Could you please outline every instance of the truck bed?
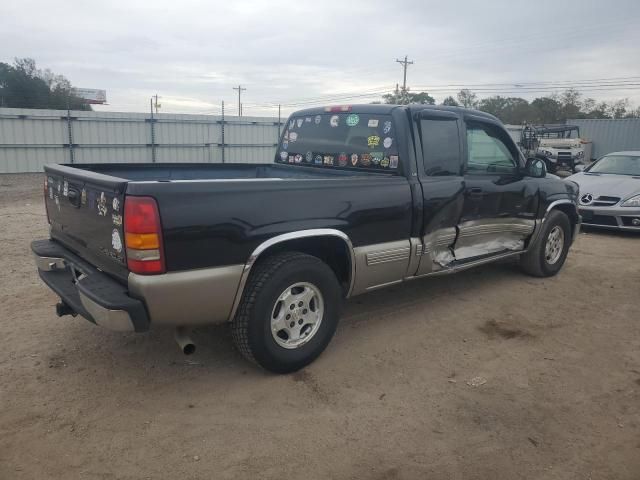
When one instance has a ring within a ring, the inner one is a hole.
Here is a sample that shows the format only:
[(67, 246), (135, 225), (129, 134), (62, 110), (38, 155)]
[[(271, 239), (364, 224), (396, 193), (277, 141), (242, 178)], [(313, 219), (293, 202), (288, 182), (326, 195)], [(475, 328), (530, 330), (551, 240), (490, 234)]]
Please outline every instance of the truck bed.
[[(129, 195), (151, 197), (158, 203), (167, 271), (178, 271), (224, 265), (245, 263), (249, 251), (266, 238), (302, 228), (335, 228), (348, 231), (356, 243), (364, 243), (374, 238), (383, 241), (391, 238), (396, 229), (409, 232), (412, 201), (407, 179), (396, 173), (361, 171), (345, 169), (264, 164), (75, 164), (73, 165), (46, 165), (46, 204), (51, 224), (51, 237), (99, 269), (125, 283), (128, 276), (123, 225), (125, 200)], [(367, 212), (377, 211), (374, 221)]]
[[(139, 164), (83, 164), (65, 165), (74, 168), (130, 181), (165, 181), (188, 180), (221, 180), (307, 178), (364, 177), (371, 176), (372, 172), (359, 171), (355, 169), (347, 170), (331, 169), (319, 167), (305, 167), (297, 165), (293, 167), (271, 163), (265, 164), (199, 164), (195, 163)], [(372, 173), (385, 176), (393, 175), (393, 173)]]

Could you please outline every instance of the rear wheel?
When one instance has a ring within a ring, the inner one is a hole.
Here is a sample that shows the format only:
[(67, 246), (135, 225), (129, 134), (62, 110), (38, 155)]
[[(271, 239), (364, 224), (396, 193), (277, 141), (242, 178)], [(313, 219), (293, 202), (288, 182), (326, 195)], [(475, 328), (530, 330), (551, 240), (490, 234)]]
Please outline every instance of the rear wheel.
[(318, 258), (298, 252), (289, 252), (274, 255), (259, 262), (252, 270), (236, 315), (232, 323), (232, 336), (239, 351), (248, 359), (273, 372), (284, 373), (295, 371), (309, 364), (323, 352), (335, 332), (342, 304), (342, 290), (333, 270)]
[(572, 229), (569, 219), (565, 213), (559, 210), (552, 210), (549, 214), (542, 226), (542, 230), (534, 242), (529, 248), (527, 252), (521, 256), (521, 266), (524, 272), (533, 276), (544, 277), (552, 276), (558, 273), (564, 264), (570, 246)]

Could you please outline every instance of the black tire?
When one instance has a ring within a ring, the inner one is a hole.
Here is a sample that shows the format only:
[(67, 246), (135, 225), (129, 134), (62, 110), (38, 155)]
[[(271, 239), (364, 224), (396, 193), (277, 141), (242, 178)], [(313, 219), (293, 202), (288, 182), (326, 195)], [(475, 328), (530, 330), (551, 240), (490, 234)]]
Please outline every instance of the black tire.
[[(267, 370), (277, 373), (289, 373), (299, 370), (313, 361), (322, 353), (332, 338), (336, 330), (343, 302), (342, 289), (332, 269), (322, 261), (316, 257), (298, 252), (288, 252), (273, 255), (261, 260), (253, 267), (248, 280), (237, 312), (231, 326), (234, 343), (243, 356)], [(278, 344), (271, 331), (271, 316), (279, 296), (290, 286), (299, 282), (306, 282), (316, 286), (322, 296), (324, 313), (317, 329), (309, 341), (293, 349), (288, 349)]]
[[(530, 275), (538, 277), (549, 277), (557, 274), (562, 267), (566, 259), (571, 242), (572, 228), (569, 219), (565, 213), (554, 208), (549, 214), (542, 226), (542, 230), (527, 252), (522, 255), (520, 259), (520, 264), (523, 271)], [(546, 253), (546, 246), (551, 233), (556, 227), (562, 229), (563, 235), (562, 248), (559, 258), (554, 262), (550, 263), (547, 258)]]

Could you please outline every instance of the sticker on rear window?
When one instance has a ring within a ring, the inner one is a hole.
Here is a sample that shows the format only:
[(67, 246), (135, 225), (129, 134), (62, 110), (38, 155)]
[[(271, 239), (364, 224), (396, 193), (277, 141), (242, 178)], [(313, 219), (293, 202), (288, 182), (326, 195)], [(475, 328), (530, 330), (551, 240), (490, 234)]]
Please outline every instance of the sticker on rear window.
[(368, 146), (370, 148), (372, 148), (378, 146), (380, 142), (380, 137), (376, 135), (371, 135), (373, 136), (369, 136), (367, 140)]
[(339, 123), (339, 118), (337, 115), (333, 115), (330, 119), (330, 126), (333, 127), (338, 127)]
[(351, 127), (356, 126), (359, 122), (359, 116), (356, 114), (351, 114), (349, 115), (348, 115), (346, 120), (346, 124)]
[(377, 128), (379, 123), (378, 119), (369, 119), (368, 123), (368, 127), (375, 128)]
[(384, 148), (389, 149), (391, 146), (393, 141), (391, 137), (386, 137), (383, 142), (383, 144)]
[(384, 134), (388, 134), (391, 130), (392, 126), (391, 121), (385, 121), (383, 125), (383, 132)]

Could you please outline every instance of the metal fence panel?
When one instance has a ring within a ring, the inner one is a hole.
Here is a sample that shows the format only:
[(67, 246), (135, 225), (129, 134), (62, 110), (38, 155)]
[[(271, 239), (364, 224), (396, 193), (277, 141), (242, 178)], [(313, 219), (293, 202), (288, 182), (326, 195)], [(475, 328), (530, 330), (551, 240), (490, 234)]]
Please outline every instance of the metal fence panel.
[(153, 161), (154, 157), (156, 162), (195, 162), (218, 163), (222, 162), (247, 163), (271, 162), (275, 154), (275, 146), (278, 140), (278, 119), (268, 117), (225, 117), (223, 138), (222, 116), (170, 114), (155, 114), (152, 121), (149, 113), (102, 112), (0, 108), (0, 173), (38, 172), (49, 163), (89, 163), (141, 163)]
[(581, 137), (593, 141), (592, 158), (598, 158), (609, 153), (617, 151), (632, 150), (640, 150), (640, 118), (630, 118), (628, 119), (568, 119), (566, 123), (579, 126)]
[[(151, 161), (150, 154), (144, 145), (140, 146), (126, 147), (114, 145), (83, 146), (74, 149), (74, 163), (143, 163)], [(67, 156), (60, 162), (46, 162), (49, 163), (69, 163), (69, 157), (67, 152)]]

